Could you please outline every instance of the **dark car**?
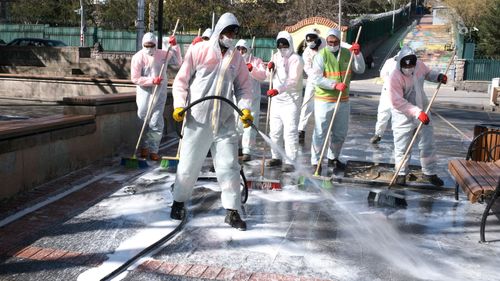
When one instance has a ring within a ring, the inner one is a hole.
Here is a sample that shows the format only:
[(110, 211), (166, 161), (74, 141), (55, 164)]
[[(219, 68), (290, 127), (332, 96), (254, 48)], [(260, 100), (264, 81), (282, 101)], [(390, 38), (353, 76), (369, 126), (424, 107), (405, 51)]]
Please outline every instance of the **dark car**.
[(48, 47), (64, 47), (68, 45), (63, 42), (58, 40), (45, 39), (37, 38), (17, 38), (6, 44), (6, 46), (27, 46)]

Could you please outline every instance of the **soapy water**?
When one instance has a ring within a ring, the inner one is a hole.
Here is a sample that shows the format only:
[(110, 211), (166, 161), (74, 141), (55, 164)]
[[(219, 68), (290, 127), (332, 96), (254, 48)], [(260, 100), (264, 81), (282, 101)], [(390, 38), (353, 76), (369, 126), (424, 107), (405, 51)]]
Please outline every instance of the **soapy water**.
[[(326, 213), (329, 217), (343, 225), (350, 226), (345, 229), (348, 236), (356, 240), (357, 246), (362, 248), (362, 251), (381, 258), (391, 265), (398, 268), (400, 272), (405, 272), (415, 278), (425, 280), (458, 280), (460, 269), (457, 265), (450, 263), (446, 264), (442, 261), (437, 261), (424, 254), (417, 244), (412, 243), (411, 237), (401, 234), (387, 217), (381, 213), (380, 215), (356, 213), (349, 209), (347, 204), (344, 204), (330, 192), (321, 187), (321, 180), (315, 180), (310, 176), (312, 172), (297, 161), (293, 162), (286, 155), (284, 150), (267, 136), (263, 132), (259, 131), (259, 133), (266, 143), (284, 159), (294, 163), (295, 171), (294, 176), (300, 176), (312, 178), (307, 183), (313, 188), (321, 194), (323, 198), (332, 202), (335, 209)], [(462, 272), (459, 276), (464, 277)]]

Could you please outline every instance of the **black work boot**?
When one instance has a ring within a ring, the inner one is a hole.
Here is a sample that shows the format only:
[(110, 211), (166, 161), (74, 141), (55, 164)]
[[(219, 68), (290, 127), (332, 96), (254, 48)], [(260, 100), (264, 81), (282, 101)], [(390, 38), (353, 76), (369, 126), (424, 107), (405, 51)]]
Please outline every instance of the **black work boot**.
[[(318, 167), (317, 163), (316, 165), (312, 165), (313, 173), (315, 173)], [(318, 175), (321, 175), (322, 169), (322, 167), (320, 166), (318, 171)]]
[(328, 167), (332, 167), (334, 170), (335, 171), (341, 171), (345, 169), (345, 164), (341, 162), (341, 161), (336, 158), (334, 159), (328, 159)]
[(242, 220), (237, 210), (233, 210), (227, 209), (226, 212), (226, 216), (224, 221), (232, 227), (242, 231), (246, 230), (246, 222)]
[(282, 163), (281, 159), (273, 159), (269, 160), (266, 164), (266, 166), (270, 167), (281, 166), (282, 164)]
[(251, 160), (251, 155), (249, 154), (243, 154), (242, 158), (240, 159), (244, 162), (246, 162)]
[(398, 175), (395, 182), (396, 184), (402, 186), (406, 186), (406, 175)]
[(423, 174), (423, 179), (427, 181), (433, 185), (439, 187), (443, 186), (444, 183), (442, 179), (439, 178), (436, 174), (430, 175)]
[(370, 141), (372, 144), (376, 144), (381, 140), (381, 136), (380, 136), (376, 134), (370, 139)]
[(299, 130), (298, 132), (299, 144), (303, 145), (305, 142), (305, 131), (303, 131)]
[(290, 164), (283, 164), (282, 167), (282, 172), (294, 172), (295, 170), (294, 166)]
[(181, 220), (184, 218), (185, 214), (184, 202), (181, 202), (173, 201), (170, 217), (175, 220)]

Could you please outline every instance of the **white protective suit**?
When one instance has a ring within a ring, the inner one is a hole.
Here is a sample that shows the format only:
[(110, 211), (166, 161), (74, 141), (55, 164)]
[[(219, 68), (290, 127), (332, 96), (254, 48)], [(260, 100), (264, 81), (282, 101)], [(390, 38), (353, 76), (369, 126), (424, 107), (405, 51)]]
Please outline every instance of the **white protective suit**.
[[(148, 148), (150, 152), (157, 153), (162, 136), (164, 125), (164, 121), (163, 114), (166, 102), (168, 78), (166, 69), (168, 64), (181, 65), (182, 59), (179, 46), (177, 45), (171, 47), (169, 51), (155, 49), (153, 55), (148, 55), (146, 47), (139, 51), (132, 57), (131, 64), (131, 80), (136, 85), (136, 101), (138, 109), (137, 115), (143, 123), (144, 121), (150, 100), (153, 96), (154, 88), (153, 79), (158, 76), (162, 75), (163, 81), (158, 85), (156, 102), (152, 105), (152, 111), (148, 126), (141, 144), (143, 148)], [(157, 39), (153, 33), (147, 33), (143, 35), (142, 45), (149, 42), (157, 44)], [(163, 64), (166, 64), (162, 74), (159, 73)]]
[[(272, 56), (271, 61), (275, 63), (275, 68), (272, 88), (277, 90), (278, 94), (271, 98), (270, 127), (270, 137), (273, 142), (279, 145), (284, 142), (285, 153), (288, 159), (283, 159), (285, 164), (293, 164), (296, 158), (298, 150), (298, 130), (297, 130), (299, 114), (299, 110), (302, 103), (302, 96), (303, 70), (304, 64), (302, 58), (295, 52), (291, 35), (286, 31), (280, 31), (277, 36), (276, 41), (281, 38), (286, 39), (289, 43), (289, 54), (283, 57), (279, 51)], [(273, 159), (281, 159), (282, 157), (277, 150), (271, 149)]]
[[(392, 105), (392, 127), (394, 136), (395, 156), (395, 162), (400, 163), (409, 143), (413, 136), (414, 131), (420, 122), (418, 118), (420, 112), (424, 111), (428, 105), (428, 100), (423, 89), (424, 80), (437, 82), (439, 72), (432, 71), (423, 63), (418, 58), (413, 75), (406, 76), (401, 72), (400, 59), (415, 52), (405, 45), (397, 58), (397, 69), (390, 75), (388, 88)], [(420, 160), (423, 173), (427, 175), (431, 175), (436, 174), (436, 149), (433, 138), (433, 132), (432, 119), (429, 112), (428, 114), (431, 121), (428, 125), (423, 125), (420, 134), (418, 142), (418, 147), (420, 151)], [(405, 167), (402, 167), (399, 174), (404, 176), (408, 171), (408, 165), (411, 160), (407, 160)]]
[[(315, 87), (312, 79), (308, 78), (312, 76), (312, 71), (313, 61), (315, 56), (318, 52), (320, 50), (326, 46), (326, 40), (320, 36), (321, 44), (318, 49), (311, 49), (310, 47), (306, 47), (303, 52), (302, 56), (304, 63), (304, 71), (307, 76), (307, 80), (303, 98), (303, 102), (301, 106), (301, 110), (299, 119), (298, 130), (301, 131), (305, 131), (306, 126), (309, 119), (314, 109), (314, 103), (312, 98), (314, 94)], [(315, 30), (311, 30), (305, 35), (314, 34), (319, 36)]]
[(397, 65), (396, 56), (386, 60), (380, 72), (380, 76), (383, 80), (383, 85), (380, 97), (377, 113), (377, 121), (375, 127), (375, 134), (382, 137), (386, 129), (391, 117), (391, 103), (388, 90), (388, 82), (390, 75)]
[(204, 38), (210, 38), (212, 34), (212, 30), (211, 28), (207, 28), (202, 34), (201, 37)]
[[(237, 43), (235, 47), (243, 47), (247, 49), (247, 53), (243, 54), (243, 58), (248, 65), (248, 63), (252, 64), (252, 70), (250, 73), (252, 89), (252, 95), (251, 114), (254, 118), (253, 124), (259, 125), (260, 106), (261, 96), (261, 86), (260, 82), (263, 82), (266, 78), (266, 67), (261, 59), (252, 55), (250, 47), (248, 45), (246, 40), (241, 39)], [(240, 132), (242, 132), (242, 153), (245, 154), (252, 154), (252, 153), (256, 146), (256, 136), (257, 132), (251, 127), (243, 128), (243, 124), (240, 122), (238, 127)], [(239, 115), (236, 117), (239, 118)]]
[[(311, 165), (317, 165), (318, 163), (329, 125), (331, 119), (337, 102), (333, 102), (320, 98), (316, 91), (314, 102), (314, 110), (315, 126), (312, 139), (311, 152)], [(350, 101), (340, 101), (333, 125), (328, 148), (327, 158), (331, 160), (338, 159), (345, 139), (347, 135), (350, 112)], [(324, 76), (325, 62), (322, 55), (318, 53), (314, 58), (312, 74), (314, 83), (316, 87), (328, 90), (334, 89), (337, 82)], [(353, 55), (353, 59), (351, 67), (352, 71), (356, 73), (363, 73), (365, 69), (364, 59), (361, 52), (357, 55)], [(340, 39), (340, 31), (337, 29), (332, 29), (328, 31), (327, 37), (334, 36)], [(350, 53), (348, 49), (342, 47), (340, 52)], [(339, 63), (336, 59), (330, 63)], [(342, 69), (342, 71), (347, 71), (347, 69)]]
[[(240, 166), (237, 159), (238, 147), (238, 137), (234, 115), (234, 109), (224, 102), (219, 100), (208, 100), (194, 106), (187, 112), (184, 120), (185, 126), (173, 194), (173, 199), (178, 202), (184, 202), (189, 199), (207, 153), (210, 149), (213, 160), (218, 182), (221, 189), (222, 204), (224, 208), (237, 210), (241, 209), (240, 192)], [(233, 100), (234, 95), (239, 101), (239, 109), (249, 109), (252, 101), (252, 93), (250, 76), (245, 62), (240, 53), (230, 46), (223, 55), (219, 43), (220, 32), (226, 27), (232, 25), (239, 25), (235, 16), (230, 13), (224, 13), (220, 18), (209, 41), (204, 41), (191, 46), (186, 54), (184, 63), (179, 70), (173, 85), (174, 108), (185, 107), (188, 102), (193, 102), (203, 97), (217, 95)]]

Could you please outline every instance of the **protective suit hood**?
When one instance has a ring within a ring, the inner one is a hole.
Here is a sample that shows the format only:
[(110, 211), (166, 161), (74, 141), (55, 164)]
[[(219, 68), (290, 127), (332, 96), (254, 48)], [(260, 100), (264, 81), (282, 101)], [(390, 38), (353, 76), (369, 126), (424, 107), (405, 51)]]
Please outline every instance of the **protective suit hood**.
[(289, 47), (291, 51), (289, 55), (288, 55), (289, 57), (292, 53), (293, 54), (294, 47), (293, 40), (289, 32), (285, 31), (280, 31), (277, 36), (276, 38), (276, 42), (277, 41), (282, 38), (287, 40), (289, 43)]
[(338, 29), (333, 28), (331, 29), (327, 32), (327, 37), (330, 36), (334, 36), (338, 38), (340, 41), (341, 37), (341, 31)]
[[(221, 33), (224, 29), (225, 28), (231, 25), (238, 25), (239, 27), (239, 23), (236, 17), (231, 13), (224, 13), (219, 19), (213, 31), (209, 41), (212, 46), (217, 50), (219, 51), (221, 50), (219, 44), (219, 38)], [(229, 49), (233, 49), (232, 45)]]
[(397, 69), (401, 71), (401, 59), (409, 55), (416, 55), (414, 51), (409, 47), (408, 46), (404, 46), (398, 53), (395, 59), (396, 59), (397, 65), (396, 64)]
[(246, 40), (242, 39), (241, 39), (236, 43), (235, 47), (243, 47), (247, 49), (248, 52), (249, 50), (250, 49)]
[(206, 37), (210, 38), (212, 34), (212, 30), (211, 28), (207, 28), (203, 33), (201, 37), (204, 38), (202, 37)]
[(153, 44), (157, 45), (157, 41), (156, 37), (153, 33), (149, 32), (147, 33), (145, 33), (142, 39), (142, 45), (143, 47), (145, 43), (155, 43)]

